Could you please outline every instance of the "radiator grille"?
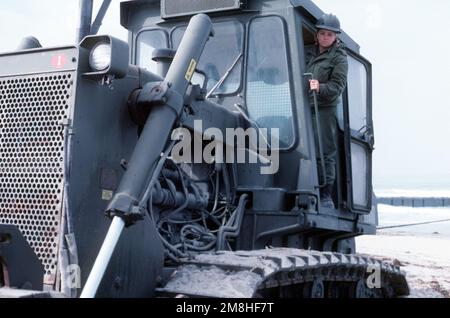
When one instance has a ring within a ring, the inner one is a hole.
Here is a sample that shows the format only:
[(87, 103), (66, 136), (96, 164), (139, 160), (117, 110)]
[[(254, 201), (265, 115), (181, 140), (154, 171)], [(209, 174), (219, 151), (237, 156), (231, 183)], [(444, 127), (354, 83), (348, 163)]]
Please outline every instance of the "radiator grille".
[(44, 283), (51, 284), (55, 282), (58, 254), (59, 237), (61, 224), (64, 169), (64, 141), (62, 121), (68, 117), (69, 105), (73, 83), (73, 73), (64, 72), (42, 75), (20, 76), (8, 78), (0, 78), (0, 223), (12, 224), (17, 225), (43, 264), (45, 269)]
[(188, 0), (190, 1), (182, 0), (162, 0), (161, 3), (162, 17), (164, 18), (180, 16), (191, 15), (202, 12), (206, 13), (207, 12), (223, 11), (226, 10), (239, 9), (241, 5), (241, 0)]

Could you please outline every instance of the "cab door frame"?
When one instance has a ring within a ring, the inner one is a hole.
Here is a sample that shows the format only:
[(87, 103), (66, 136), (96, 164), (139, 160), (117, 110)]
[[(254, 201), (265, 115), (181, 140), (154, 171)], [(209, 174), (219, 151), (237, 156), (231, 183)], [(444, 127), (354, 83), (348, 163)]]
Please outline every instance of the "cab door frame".
[[(347, 83), (347, 87), (344, 93), (344, 105), (343, 109), (344, 123), (344, 138), (347, 192), (347, 208), (352, 212), (358, 214), (369, 214), (372, 208), (372, 153), (374, 149), (374, 131), (372, 113), (372, 68), (371, 63), (359, 54), (347, 49), (349, 65), (349, 71)], [(361, 77), (360, 80), (365, 79), (365, 83), (356, 83), (358, 75), (366, 75)], [(366, 106), (361, 105), (361, 101), (365, 102)], [(354, 91), (360, 88), (360, 92)], [(359, 69), (354, 68), (359, 65)]]

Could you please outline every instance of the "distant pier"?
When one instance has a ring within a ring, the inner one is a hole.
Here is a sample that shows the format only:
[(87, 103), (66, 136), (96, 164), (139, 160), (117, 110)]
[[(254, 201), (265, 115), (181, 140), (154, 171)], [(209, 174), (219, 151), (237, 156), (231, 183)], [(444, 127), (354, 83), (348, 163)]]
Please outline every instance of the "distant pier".
[(377, 203), (382, 204), (403, 207), (450, 207), (450, 197), (377, 197)]

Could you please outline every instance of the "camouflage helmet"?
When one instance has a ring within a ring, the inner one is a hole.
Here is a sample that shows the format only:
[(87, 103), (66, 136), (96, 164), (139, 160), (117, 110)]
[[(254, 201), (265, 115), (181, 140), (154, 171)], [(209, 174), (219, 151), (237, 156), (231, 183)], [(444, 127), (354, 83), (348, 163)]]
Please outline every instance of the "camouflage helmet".
[(338, 18), (335, 15), (331, 14), (324, 14), (317, 22), (316, 27), (319, 29), (323, 29), (335, 32), (339, 34), (340, 32), (341, 34), (340, 22)]

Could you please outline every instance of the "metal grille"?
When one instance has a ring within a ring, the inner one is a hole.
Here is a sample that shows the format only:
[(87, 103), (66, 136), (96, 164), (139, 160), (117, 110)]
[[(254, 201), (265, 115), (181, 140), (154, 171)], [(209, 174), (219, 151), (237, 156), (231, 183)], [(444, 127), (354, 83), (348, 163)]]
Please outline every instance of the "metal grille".
[(62, 123), (68, 116), (70, 95), (73, 84), (73, 73), (64, 72), (43, 75), (21, 76), (0, 79), (0, 223), (17, 225), (43, 264), (45, 269), (44, 283), (49, 284), (54, 284), (56, 275), (62, 211), (62, 202), (64, 178), (64, 129)]
[(191, 15), (196, 13), (205, 12), (223, 11), (224, 10), (239, 9), (241, 4), (242, 0), (213, 0), (215, 1), (207, 0), (162, 0), (161, 2), (162, 16), (163, 18), (180, 16), (187, 15)]

